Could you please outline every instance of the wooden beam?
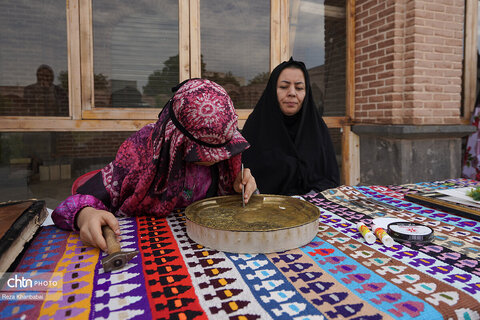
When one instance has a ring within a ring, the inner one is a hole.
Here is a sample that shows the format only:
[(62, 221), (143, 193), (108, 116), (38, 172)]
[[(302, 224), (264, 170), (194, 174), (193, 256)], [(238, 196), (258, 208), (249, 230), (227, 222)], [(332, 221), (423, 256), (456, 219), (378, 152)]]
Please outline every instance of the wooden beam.
[(346, 81), (346, 117), (350, 123), (346, 123), (343, 128), (342, 139), (342, 176), (345, 184), (350, 185), (357, 185), (360, 181), (360, 144), (359, 137), (351, 131), (351, 125), (355, 120), (355, 0), (346, 0)]
[(68, 81), (69, 103), (69, 115), (71, 115), (73, 119), (81, 119), (81, 94), (80, 49), (79, 10), (79, 0), (72, 0), (67, 2), (66, 10), (67, 24), (67, 46), (68, 68)]
[(273, 70), (277, 65), (281, 63), (281, 37), (280, 33), (281, 17), (281, 13), (280, 2), (276, 0), (271, 0), (270, 11), (270, 70)]
[(464, 63), (464, 95), (463, 114), (463, 118), (469, 121), (474, 110), (476, 97), (477, 75), (477, 54), (478, 14), (478, 0), (466, 0), (465, 5), (466, 5), (465, 12), (465, 24), (464, 55), (465, 62)]
[(111, 120), (149, 120), (154, 121), (158, 116), (162, 109), (161, 108), (147, 109), (123, 108), (96, 108), (93, 110), (85, 110), (82, 114), (82, 118), (86, 120), (100, 119)]
[(342, 171), (343, 183), (347, 185), (357, 185), (360, 181), (360, 164), (359, 157), (360, 151), (359, 138), (356, 134), (352, 132), (350, 126), (344, 126), (342, 134), (342, 165), (341, 167)]
[(241, 120), (246, 120), (250, 114), (253, 110), (254, 109), (235, 109), (236, 113), (240, 121)]
[(0, 119), (0, 127), (2, 127), (2, 132), (54, 132), (77, 131), (137, 131), (145, 125), (154, 121), (150, 120), (74, 120), (62, 118), (52, 117), (40, 120), (36, 119), (25, 119), (21, 120), (11, 119)]
[(90, 0), (80, 0), (80, 26), (79, 24), (80, 32), (80, 65), (74, 70), (80, 70), (81, 80), (81, 102), (82, 110), (89, 110), (93, 109), (94, 89), (93, 42), (93, 28), (92, 5)]
[(298, 25), (299, 10), (300, 6), (300, 0), (290, 0), (291, 4), (292, 2), (291, 10), (289, 13), (289, 49), (288, 47), (289, 52), (289, 56), (293, 56), (293, 50), (295, 41), (297, 25)]
[[(16, 131), (20, 132), (27, 131), (100, 131), (104, 130), (111, 131), (126, 131), (135, 130), (132, 128), (138, 128), (138, 122), (143, 124), (155, 122), (158, 118), (161, 109), (136, 109), (126, 108), (123, 110), (111, 110), (96, 108), (93, 110), (87, 110), (83, 111), (84, 120), (73, 120), (68, 117), (0, 117), (0, 128), (4, 131)], [(352, 124), (343, 117), (325, 117), (324, 120), (329, 128), (344, 128)], [(241, 128), (252, 110), (236, 110), (239, 120), (239, 127)], [(106, 124), (111, 125), (115, 124), (115, 130), (105, 127)]]
[[(349, 124), (349, 122), (346, 122), (345, 118), (341, 117), (325, 117), (324, 120), (328, 128), (337, 129), (342, 128), (345, 133), (345, 128), (349, 128), (347, 129), (351, 131), (350, 126), (345, 126), (345, 124)], [(358, 149), (349, 149), (345, 150), (343, 146), (343, 139), (342, 141), (342, 158), (346, 156), (352, 160), (349, 160), (351, 164), (348, 165), (348, 167), (355, 166), (359, 166), (359, 154)], [(239, 113), (238, 123), (238, 128), (242, 129), (248, 117), (247, 115), (246, 117)], [(344, 149), (346, 153), (353, 152), (351, 150), (355, 151), (355, 154), (343, 154)], [(346, 138), (344, 133), (342, 133), (342, 139)], [(239, 112), (237, 110), (237, 115)], [(355, 135), (354, 133), (351, 134)]]
[(323, 117), (323, 119), (328, 127), (329, 128), (341, 128), (346, 126), (350, 126), (352, 124), (349, 120), (348, 118), (342, 117)]
[(189, 20), (190, 14), (190, 4), (189, 0), (179, 0), (179, 64), (179, 83), (190, 78), (190, 18)]
[(200, 27), (200, 0), (190, 0), (190, 57), (190, 78), (201, 78), (201, 50)]
[(347, 48), (346, 57), (346, 116), (354, 121), (355, 117), (355, 0), (347, 0), (346, 7), (347, 14), (346, 25), (346, 46)]
[(290, 25), (289, 20), (289, 0), (281, 0), (280, 13), (280, 63), (289, 59), (290, 58), (289, 41), (289, 29)]

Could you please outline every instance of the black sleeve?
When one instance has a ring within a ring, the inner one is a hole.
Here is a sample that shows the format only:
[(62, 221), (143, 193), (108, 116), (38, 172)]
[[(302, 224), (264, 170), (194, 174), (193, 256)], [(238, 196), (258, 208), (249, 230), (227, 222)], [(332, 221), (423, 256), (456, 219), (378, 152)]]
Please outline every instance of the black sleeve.
[(77, 188), (77, 193), (87, 195), (91, 195), (102, 201), (102, 202), (107, 208), (111, 209), (111, 200), (110, 195), (105, 188), (103, 183), (102, 172), (100, 171), (82, 185)]

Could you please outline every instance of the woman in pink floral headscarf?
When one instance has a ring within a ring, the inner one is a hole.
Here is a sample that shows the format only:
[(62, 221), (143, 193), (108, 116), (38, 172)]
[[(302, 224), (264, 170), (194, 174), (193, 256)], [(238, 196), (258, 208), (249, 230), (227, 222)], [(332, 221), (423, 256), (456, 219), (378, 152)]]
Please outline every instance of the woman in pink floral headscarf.
[(207, 197), (241, 192), (242, 185), (245, 185), (245, 198), (247, 202), (256, 188), (256, 183), (249, 169), (245, 169), (241, 180), (241, 152), (250, 146), (237, 130), (237, 118), (232, 101), (224, 89), (216, 83), (202, 79), (191, 79), (179, 85), (176, 92), (161, 112), (157, 122), (146, 126), (130, 137), (120, 146), (115, 160), (109, 164), (77, 189), (77, 193), (69, 197), (56, 208), (52, 215), (55, 224), (63, 229), (78, 230), (83, 241), (106, 250), (106, 244), (101, 232), (101, 226), (108, 225), (119, 235), (119, 225), (115, 216), (128, 216), (143, 215), (166, 216), (175, 208), (183, 208), (196, 201)]

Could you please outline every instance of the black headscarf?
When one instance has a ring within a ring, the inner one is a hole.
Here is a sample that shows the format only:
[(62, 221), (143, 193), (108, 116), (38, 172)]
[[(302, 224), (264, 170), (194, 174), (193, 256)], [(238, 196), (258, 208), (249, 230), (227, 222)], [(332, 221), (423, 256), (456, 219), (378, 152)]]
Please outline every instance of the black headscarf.
[[(309, 76), (304, 63), (291, 58), (276, 67), (272, 72), (266, 88), (252, 113), (247, 120), (242, 131), (243, 135), (252, 146), (241, 154), (246, 167), (251, 169), (261, 193), (268, 194), (300, 195), (305, 194), (313, 190), (317, 192), (338, 186), (339, 182), (339, 171), (333, 146), (327, 127), (317, 109), (313, 100)], [(277, 97), (277, 81), (281, 72), (288, 67), (295, 67), (303, 71), (305, 79), (305, 96), (302, 107), (298, 113), (292, 116), (285, 116), (280, 109)]]

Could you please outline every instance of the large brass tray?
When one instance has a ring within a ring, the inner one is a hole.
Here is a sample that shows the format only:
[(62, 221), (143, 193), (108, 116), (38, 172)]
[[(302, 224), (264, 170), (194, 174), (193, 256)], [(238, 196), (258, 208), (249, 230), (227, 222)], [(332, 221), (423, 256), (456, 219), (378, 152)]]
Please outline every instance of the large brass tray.
[(186, 218), (187, 233), (191, 239), (200, 244), (217, 250), (238, 253), (262, 253), (277, 252), (297, 248), (310, 242), (315, 236), (318, 230), (318, 219), (321, 211), (315, 206), (301, 199), (286, 196), (272, 195), (253, 195), (246, 206), (242, 207), (240, 195), (234, 195), (210, 198), (196, 202), (187, 207), (185, 212)]

